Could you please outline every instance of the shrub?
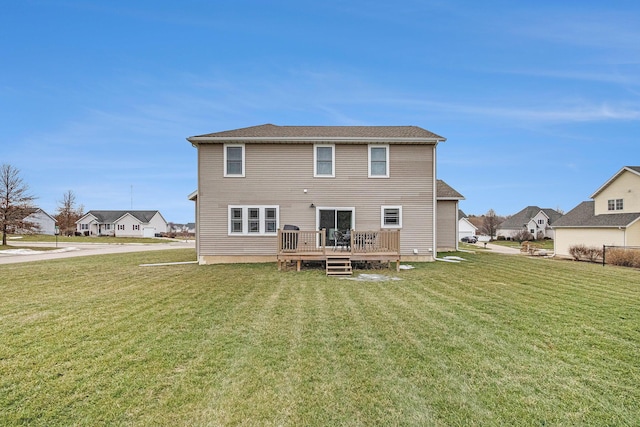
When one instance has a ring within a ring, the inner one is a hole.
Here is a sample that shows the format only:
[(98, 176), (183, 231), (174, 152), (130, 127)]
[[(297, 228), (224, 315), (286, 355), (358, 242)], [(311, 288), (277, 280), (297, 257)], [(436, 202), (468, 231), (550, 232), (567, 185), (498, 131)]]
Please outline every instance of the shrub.
[(569, 252), (572, 257), (577, 261), (584, 260), (594, 262), (602, 258), (602, 249), (597, 247), (588, 247), (582, 243), (578, 245), (574, 245), (569, 248)]
[(512, 239), (521, 243), (525, 241), (534, 240), (534, 237), (528, 230), (524, 229), (519, 231), (512, 236)]
[(606, 262), (609, 264), (628, 267), (640, 268), (640, 250), (636, 249), (630, 249), (614, 248), (606, 251)]

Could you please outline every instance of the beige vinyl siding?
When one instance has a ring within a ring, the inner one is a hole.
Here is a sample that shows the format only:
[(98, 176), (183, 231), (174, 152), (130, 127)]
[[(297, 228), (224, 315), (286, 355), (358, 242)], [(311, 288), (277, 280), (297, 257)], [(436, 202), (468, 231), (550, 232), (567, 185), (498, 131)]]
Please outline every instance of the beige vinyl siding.
[[(621, 174), (594, 198), (594, 207), (596, 215), (604, 214), (619, 213), (640, 212), (640, 176), (629, 171), (625, 171)], [(615, 200), (618, 199), (623, 199), (624, 209), (611, 211), (608, 210), (608, 200)]]
[(625, 245), (625, 229), (609, 228), (590, 229), (586, 228), (559, 228), (555, 230), (554, 249), (556, 256), (570, 257), (569, 250), (571, 246), (583, 244), (589, 247), (595, 247), (602, 248), (603, 245)]
[(223, 178), (223, 144), (199, 144), (199, 189), (198, 198), (199, 256), (275, 255), (277, 242), (275, 236), (228, 236), (228, 205), (279, 205), (279, 229), (286, 224), (296, 225), (305, 230), (314, 230), (316, 226), (316, 209), (309, 207), (312, 203), (317, 207), (355, 207), (355, 227), (359, 230), (380, 230), (381, 205), (403, 206), (403, 225), (401, 237), (401, 254), (412, 255), (414, 247), (421, 255), (431, 255), (433, 236), (433, 162), (435, 145), (390, 145), (390, 178), (368, 178), (368, 144), (335, 144), (335, 178), (313, 178), (313, 143), (291, 144), (246, 143), (245, 145), (245, 178)]
[(449, 201), (441, 200), (437, 202), (437, 245), (438, 251), (449, 251), (457, 249), (457, 239), (458, 235), (457, 226), (457, 213), (458, 207), (456, 201)]
[(626, 246), (640, 246), (640, 220), (634, 223), (629, 227), (627, 228), (626, 235)]

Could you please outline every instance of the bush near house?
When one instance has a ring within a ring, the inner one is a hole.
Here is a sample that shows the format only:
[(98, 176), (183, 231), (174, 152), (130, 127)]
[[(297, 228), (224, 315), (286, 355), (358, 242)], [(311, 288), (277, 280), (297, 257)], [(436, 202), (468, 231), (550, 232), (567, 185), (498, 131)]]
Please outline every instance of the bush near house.
[(629, 267), (640, 268), (640, 248), (633, 248), (629, 249), (623, 248), (613, 248), (606, 250), (606, 263), (619, 266)]
[(602, 259), (603, 252), (601, 248), (597, 247), (588, 247), (583, 244), (577, 244), (579, 245), (574, 245), (569, 248), (569, 252), (572, 257), (577, 261), (586, 261), (595, 262)]

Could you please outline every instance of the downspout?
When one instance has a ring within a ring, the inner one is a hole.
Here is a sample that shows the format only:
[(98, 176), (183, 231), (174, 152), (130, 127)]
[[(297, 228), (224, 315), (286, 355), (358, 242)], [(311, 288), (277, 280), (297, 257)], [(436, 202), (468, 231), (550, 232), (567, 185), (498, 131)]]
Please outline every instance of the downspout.
[(437, 256), (437, 176), (436, 174), (437, 170), (436, 166), (437, 162), (436, 154), (437, 140), (433, 147), (433, 172), (432, 183), (433, 187), (432, 208), (433, 212), (432, 217), (432, 231), (433, 229), (432, 254), (433, 260), (435, 260)]

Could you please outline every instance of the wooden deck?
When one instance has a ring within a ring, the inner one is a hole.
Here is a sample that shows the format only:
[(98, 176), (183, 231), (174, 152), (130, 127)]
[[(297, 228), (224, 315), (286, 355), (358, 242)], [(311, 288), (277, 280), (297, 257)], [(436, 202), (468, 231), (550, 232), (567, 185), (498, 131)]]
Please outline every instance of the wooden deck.
[(290, 262), (296, 262), (298, 272), (303, 261), (326, 261), (328, 256), (337, 255), (349, 255), (352, 261), (368, 261), (395, 262), (397, 271), (400, 265), (400, 230), (361, 231), (351, 230), (348, 240), (340, 242), (328, 241), (332, 244), (327, 246), (327, 234), (325, 229), (317, 231), (291, 230), (278, 230), (278, 244), (277, 255), (278, 269), (282, 270)]

